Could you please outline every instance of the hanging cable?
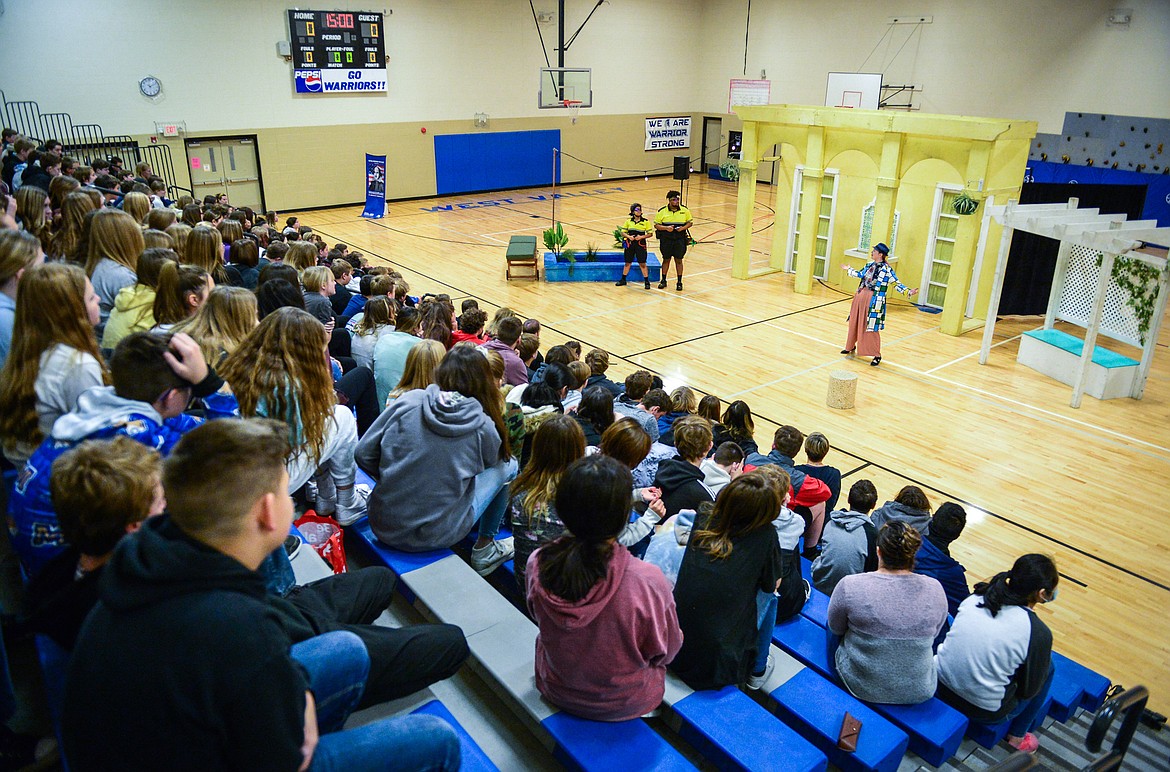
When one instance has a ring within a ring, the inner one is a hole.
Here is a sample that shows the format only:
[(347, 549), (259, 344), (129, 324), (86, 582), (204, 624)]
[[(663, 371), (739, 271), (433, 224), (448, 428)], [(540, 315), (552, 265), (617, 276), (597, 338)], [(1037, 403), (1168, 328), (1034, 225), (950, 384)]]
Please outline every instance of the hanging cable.
[(541, 45), (547, 68), (551, 68), (551, 63), (548, 56), (546, 46), (543, 40), (543, 36), (540, 29), (538, 17), (534, 7), (533, 0), (530, 0), (530, 10), (531, 8), (533, 18)]
[(881, 44), (890, 33), (894, 25), (888, 25), (886, 30), (862, 63), (855, 72), (860, 73)]
[(743, 73), (746, 79), (747, 74), (748, 54), (748, 49), (750, 29), (751, 0), (747, 0), (747, 10), (745, 28), (744, 62)]

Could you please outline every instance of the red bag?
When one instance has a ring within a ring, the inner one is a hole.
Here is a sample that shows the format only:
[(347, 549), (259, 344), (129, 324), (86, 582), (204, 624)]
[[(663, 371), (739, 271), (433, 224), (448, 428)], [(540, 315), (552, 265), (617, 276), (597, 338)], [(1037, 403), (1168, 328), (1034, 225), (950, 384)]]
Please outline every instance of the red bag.
[(310, 545), (333, 571), (334, 574), (345, 573), (347, 569), (342, 530), (332, 518), (319, 516), (313, 510), (309, 510), (294, 523), (306, 543)]

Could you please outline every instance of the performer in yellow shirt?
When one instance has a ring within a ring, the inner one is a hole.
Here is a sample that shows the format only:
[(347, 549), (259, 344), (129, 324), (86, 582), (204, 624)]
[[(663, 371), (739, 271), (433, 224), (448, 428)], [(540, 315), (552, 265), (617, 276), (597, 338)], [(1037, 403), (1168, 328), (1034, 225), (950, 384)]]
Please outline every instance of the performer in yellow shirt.
[(666, 288), (669, 269), (672, 257), (675, 261), (677, 278), (676, 291), (683, 290), (683, 261), (690, 239), (689, 230), (693, 223), (690, 211), (681, 205), (681, 196), (677, 190), (672, 190), (667, 193), (667, 205), (658, 210), (654, 223), (660, 242), (662, 265), (661, 280), (658, 285), (659, 290)]
[(624, 245), (624, 265), (621, 277), (615, 286), (625, 286), (632, 263), (636, 259), (639, 265), (644, 281), (644, 289), (650, 289), (650, 283), (647, 266), (647, 250), (646, 243), (651, 231), (652, 223), (643, 216), (640, 203), (634, 203), (630, 209), (630, 216), (621, 228)]

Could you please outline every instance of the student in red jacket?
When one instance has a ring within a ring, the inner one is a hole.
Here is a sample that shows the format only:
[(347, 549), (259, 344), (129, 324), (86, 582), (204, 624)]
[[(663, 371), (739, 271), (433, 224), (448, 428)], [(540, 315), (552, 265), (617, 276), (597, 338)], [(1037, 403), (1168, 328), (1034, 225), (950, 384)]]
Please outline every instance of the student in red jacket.
[(537, 688), (546, 699), (571, 713), (594, 720), (619, 721), (640, 717), (657, 707), (663, 698), (666, 668), (683, 644), (670, 584), (657, 566), (637, 560), (615, 540), (628, 520), (632, 474), (623, 464), (607, 456), (591, 455), (574, 462), (566, 469), (556, 492), (556, 510), (569, 532), (533, 553), (527, 564), (528, 607), (540, 630), (536, 643), (535, 673)]

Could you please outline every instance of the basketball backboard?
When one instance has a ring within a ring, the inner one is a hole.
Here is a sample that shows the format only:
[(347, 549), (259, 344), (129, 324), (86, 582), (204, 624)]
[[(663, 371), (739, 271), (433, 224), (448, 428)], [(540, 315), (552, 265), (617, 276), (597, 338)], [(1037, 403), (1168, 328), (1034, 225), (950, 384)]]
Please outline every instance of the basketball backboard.
[(571, 103), (578, 103), (577, 107), (592, 107), (591, 68), (541, 68), (540, 75), (538, 105), (541, 109), (552, 108), (566, 109)]
[(883, 78), (882, 73), (857, 73), (829, 72), (828, 77), (825, 106), (878, 110)]

